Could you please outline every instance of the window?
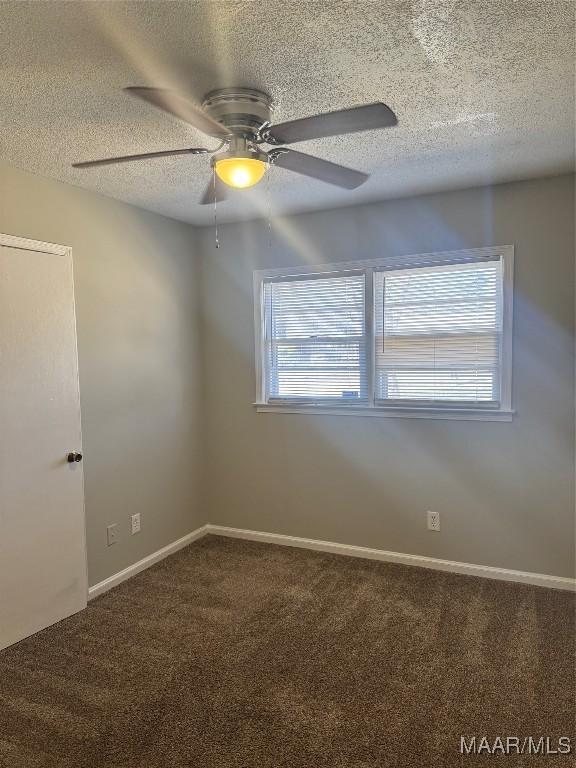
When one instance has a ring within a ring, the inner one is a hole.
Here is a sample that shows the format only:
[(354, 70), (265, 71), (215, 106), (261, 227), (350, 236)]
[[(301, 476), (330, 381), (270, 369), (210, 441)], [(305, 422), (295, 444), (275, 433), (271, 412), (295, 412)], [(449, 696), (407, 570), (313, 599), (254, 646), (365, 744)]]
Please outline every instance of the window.
[(371, 413), (379, 415), (510, 420), (512, 284), (513, 246), (424, 255), (301, 269), (298, 274), (285, 269), (255, 272), (257, 367), (258, 389), (256, 403), (260, 410), (313, 411)]
[(367, 398), (365, 315), (365, 279), (363, 274), (310, 275), (302, 278), (272, 280), (264, 284), (265, 354), (266, 388), (268, 399), (295, 399), (313, 401), (352, 400), (356, 402)]

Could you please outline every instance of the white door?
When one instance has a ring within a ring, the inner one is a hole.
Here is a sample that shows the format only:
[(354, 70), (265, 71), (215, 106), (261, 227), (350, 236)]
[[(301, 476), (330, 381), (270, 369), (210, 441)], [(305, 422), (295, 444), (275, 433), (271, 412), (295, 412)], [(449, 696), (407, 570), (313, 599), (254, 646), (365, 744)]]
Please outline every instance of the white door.
[(87, 587), (83, 485), (82, 460), (69, 462), (68, 453), (82, 454), (76, 337), (71, 251), (67, 248), (0, 235), (0, 650), (86, 607)]

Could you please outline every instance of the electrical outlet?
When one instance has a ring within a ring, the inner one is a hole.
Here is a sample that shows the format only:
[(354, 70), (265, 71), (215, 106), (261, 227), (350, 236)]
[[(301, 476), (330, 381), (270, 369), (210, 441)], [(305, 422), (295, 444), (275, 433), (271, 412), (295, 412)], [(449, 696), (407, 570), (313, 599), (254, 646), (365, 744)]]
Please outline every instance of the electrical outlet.
[(440, 531), (440, 513), (434, 511), (428, 510), (426, 514), (427, 516), (427, 526), (428, 530), (433, 531)]
[(133, 535), (139, 533), (141, 530), (141, 520), (140, 513), (136, 513), (131, 516), (131, 534)]
[(118, 533), (117, 524), (114, 524), (107, 526), (107, 541), (108, 547), (118, 542)]

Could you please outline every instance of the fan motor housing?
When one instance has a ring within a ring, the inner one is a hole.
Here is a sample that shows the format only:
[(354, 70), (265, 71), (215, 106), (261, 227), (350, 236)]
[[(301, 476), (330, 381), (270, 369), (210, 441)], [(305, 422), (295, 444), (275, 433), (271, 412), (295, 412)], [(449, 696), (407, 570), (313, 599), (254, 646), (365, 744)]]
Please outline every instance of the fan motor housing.
[(207, 94), (202, 103), (203, 109), (213, 118), (230, 129), (232, 133), (252, 139), (256, 137), (260, 128), (265, 124), (271, 122), (273, 102), (270, 96), (264, 92), (250, 88), (235, 87), (214, 90)]

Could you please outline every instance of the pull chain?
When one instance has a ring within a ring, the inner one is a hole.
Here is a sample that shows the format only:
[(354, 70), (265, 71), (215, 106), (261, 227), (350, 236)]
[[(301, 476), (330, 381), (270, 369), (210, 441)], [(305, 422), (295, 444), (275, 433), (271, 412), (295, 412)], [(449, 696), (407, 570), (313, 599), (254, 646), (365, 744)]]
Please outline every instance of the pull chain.
[(268, 230), (269, 248), (272, 251), (272, 236), (271, 213), (271, 205), (270, 182), (270, 175), (272, 171), (273, 163), (270, 163), (268, 171), (266, 175), (266, 183), (267, 205)]
[(215, 237), (215, 246), (217, 250), (220, 246), (219, 241), (218, 231), (217, 212), (217, 204), (216, 181), (216, 173), (214, 165), (213, 168), (213, 181), (214, 203), (214, 215)]

